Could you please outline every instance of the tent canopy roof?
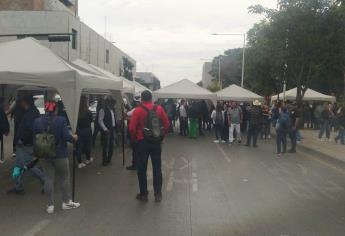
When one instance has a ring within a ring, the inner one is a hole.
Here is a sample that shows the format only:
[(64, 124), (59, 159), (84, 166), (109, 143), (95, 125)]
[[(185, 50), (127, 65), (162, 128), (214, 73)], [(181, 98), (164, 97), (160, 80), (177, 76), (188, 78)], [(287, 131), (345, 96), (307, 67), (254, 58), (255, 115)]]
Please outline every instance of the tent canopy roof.
[(155, 99), (164, 98), (177, 98), (196, 99), (205, 99), (215, 101), (216, 99), (216, 94), (213, 93), (201, 87), (189, 80), (185, 79), (184, 79), (180, 81), (172, 84), (154, 92), (154, 95)]
[[(335, 102), (336, 100), (336, 98), (332, 96), (326, 95), (311, 89), (307, 89), (303, 98), (303, 101), (320, 101)], [(295, 100), (297, 96), (297, 87), (296, 87), (285, 92), (285, 99), (288, 100)], [(278, 96), (276, 95), (271, 97), (272, 100), (277, 100), (278, 98)], [(280, 93), (279, 96), (280, 99), (282, 99), (284, 95), (284, 93)]]
[(255, 100), (261, 100), (264, 98), (248, 90), (233, 84), (226, 88), (218, 92), (217, 91), (217, 96), (218, 100), (228, 100), (242, 102), (247, 102)]
[(75, 130), (78, 117), (80, 97), (83, 91), (87, 91), (90, 93), (103, 92), (113, 93), (123, 88), (121, 82), (116, 81), (80, 70), (70, 63), (61, 58), (55, 54), (48, 48), (40, 44), (37, 40), (30, 38), (20, 40), (12, 41), (0, 44), (0, 83), (25, 86), (36, 86), (56, 89), (61, 96), (65, 105), (73, 129)]

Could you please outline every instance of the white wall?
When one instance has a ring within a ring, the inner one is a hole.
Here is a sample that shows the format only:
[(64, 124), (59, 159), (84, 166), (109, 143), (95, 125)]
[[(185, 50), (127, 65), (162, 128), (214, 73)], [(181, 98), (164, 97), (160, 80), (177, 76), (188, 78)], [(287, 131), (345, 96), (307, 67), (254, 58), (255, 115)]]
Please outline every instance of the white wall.
[[(50, 48), (57, 54), (67, 60), (73, 61), (78, 58), (82, 59), (90, 63), (105, 69), (119, 76), (123, 57), (127, 57), (129, 59), (135, 64), (135, 60), (106, 40), (92, 29), (70, 14), (63, 11), (0, 11), (0, 34), (25, 34), (58, 33), (71, 33), (74, 28), (78, 33), (77, 50), (72, 49), (72, 42), (53, 42), (51, 43), (45, 40), (40, 40), (41, 43)], [(105, 63), (106, 49), (109, 49), (110, 55), (109, 65)], [(16, 37), (4, 38), (0, 37), (0, 41), (16, 40)]]

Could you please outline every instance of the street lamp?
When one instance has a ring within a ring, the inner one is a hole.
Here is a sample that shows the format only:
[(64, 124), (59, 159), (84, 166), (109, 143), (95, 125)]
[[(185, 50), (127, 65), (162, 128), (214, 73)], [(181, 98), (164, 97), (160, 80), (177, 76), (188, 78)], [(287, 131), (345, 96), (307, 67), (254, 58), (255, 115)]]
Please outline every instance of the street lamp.
[(243, 36), (244, 42), (243, 46), (243, 50), (242, 67), (242, 74), (241, 87), (244, 87), (244, 77), (245, 61), (245, 56), (246, 40), (246, 34), (244, 33), (245, 34), (235, 33), (215, 33), (211, 35), (218, 36)]
[[(219, 85), (220, 89), (222, 89), (222, 85), (221, 74), (221, 60), (222, 56), (221, 55), (218, 59), (218, 73), (219, 79), (218, 77), (219, 81)], [(210, 59), (200, 58), (200, 60), (207, 61), (211, 61), (214, 59)]]

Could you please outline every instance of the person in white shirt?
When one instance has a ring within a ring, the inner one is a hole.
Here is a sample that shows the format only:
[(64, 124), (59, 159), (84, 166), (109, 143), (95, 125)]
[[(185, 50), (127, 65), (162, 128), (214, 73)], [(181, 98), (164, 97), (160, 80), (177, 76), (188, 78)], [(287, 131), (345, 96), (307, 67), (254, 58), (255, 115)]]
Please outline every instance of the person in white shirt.
[(114, 107), (115, 105), (115, 100), (108, 98), (105, 102), (105, 107), (100, 110), (99, 112), (98, 123), (100, 128), (102, 132), (102, 136), (103, 156), (103, 166), (106, 166), (110, 164), (112, 158), (114, 145), (115, 137), (115, 133), (116, 123)]
[(187, 125), (188, 120), (187, 109), (185, 104), (185, 100), (181, 100), (181, 103), (179, 109), (179, 113), (180, 131), (180, 135), (183, 136), (187, 136), (187, 131), (188, 123)]

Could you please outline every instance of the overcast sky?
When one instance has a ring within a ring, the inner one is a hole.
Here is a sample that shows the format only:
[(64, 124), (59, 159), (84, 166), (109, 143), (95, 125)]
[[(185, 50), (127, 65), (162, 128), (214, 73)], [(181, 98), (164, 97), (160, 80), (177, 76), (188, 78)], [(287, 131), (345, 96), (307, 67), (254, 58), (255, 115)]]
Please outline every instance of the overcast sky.
[(103, 35), (106, 29), (108, 40), (115, 41), (117, 46), (127, 53), (137, 61), (137, 71), (151, 71), (158, 76), (164, 86), (184, 78), (197, 82), (201, 80), (203, 62), (200, 58), (210, 59), (230, 48), (242, 47), (243, 39), (239, 36), (212, 36), (211, 33), (243, 33), (248, 31), (254, 23), (259, 21), (261, 17), (248, 14), (247, 8), (251, 5), (260, 4), (272, 8), (276, 7), (277, 0), (96, 0), (79, 0), (79, 13), (82, 20), (98, 32)]

